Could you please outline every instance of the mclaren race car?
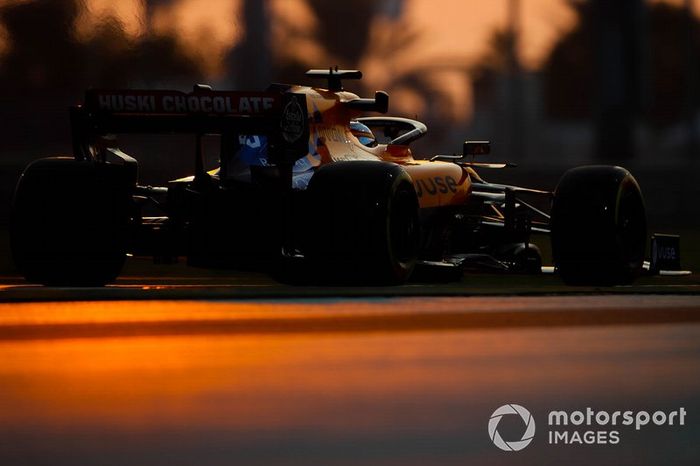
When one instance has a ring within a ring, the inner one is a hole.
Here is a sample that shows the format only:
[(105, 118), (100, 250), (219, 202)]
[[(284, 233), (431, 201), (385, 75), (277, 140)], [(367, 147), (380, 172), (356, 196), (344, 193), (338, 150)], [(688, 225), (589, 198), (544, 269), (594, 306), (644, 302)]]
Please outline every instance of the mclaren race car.
[[(405, 118), (363, 115), (387, 113), (389, 96), (378, 90), (373, 98), (361, 98), (343, 89), (342, 80), (362, 78), (359, 70), (308, 70), (307, 77), (326, 80), (325, 87), (273, 84), (264, 92), (219, 91), (199, 84), (189, 93), (166, 90), (87, 90), (84, 104), (70, 109), (74, 156), (41, 159), (30, 163), (19, 180), (13, 200), (11, 239), (14, 261), (28, 281), (49, 285), (100, 286), (116, 280), (128, 255), (152, 256), (161, 263), (184, 257), (193, 266), (264, 269), (292, 281), (377, 284), (398, 284), (407, 281), (418, 266), (460, 271), (474, 265), (509, 271), (539, 273), (542, 263), (540, 252), (530, 241), (531, 233), (550, 234), (555, 268), (568, 284), (611, 284), (631, 282), (642, 270), (647, 234), (644, 205), (639, 185), (626, 169), (612, 166), (588, 166), (571, 169), (563, 176), (554, 192), (486, 182), (477, 171), (506, 165), (480, 162), (477, 157), (490, 151), (488, 141), (465, 141), (461, 154), (415, 157), (409, 145), (427, 133), (424, 123)], [(157, 188), (139, 180), (137, 160), (120, 150), (115, 135), (126, 133), (189, 133), (197, 140), (193, 175)], [(212, 170), (205, 168), (202, 139), (214, 134), (220, 138), (219, 166)], [(156, 207), (161, 215), (146, 215)]]

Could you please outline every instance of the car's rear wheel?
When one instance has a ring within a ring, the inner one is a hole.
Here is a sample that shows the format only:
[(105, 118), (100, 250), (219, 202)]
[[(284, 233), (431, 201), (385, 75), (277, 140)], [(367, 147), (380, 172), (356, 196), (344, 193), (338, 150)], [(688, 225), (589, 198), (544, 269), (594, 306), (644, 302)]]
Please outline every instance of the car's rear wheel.
[(641, 191), (634, 177), (625, 168), (608, 166), (585, 166), (570, 170), (564, 174), (556, 188), (552, 208), (551, 228), (552, 232), (552, 251), (556, 267), (566, 283), (580, 285), (611, 285), (631, 282), (641, 273), (646, 247), (646, 223), (645, 210)]
[(322, 167), (312, 178), (309, 187), (311, 201), (310, 226), (305, 252), (320, 277), (325, 279), (362, 284), (398, 284), (407, 281), (414, 268), (418, 254), (419, 236), (418, 201), (410, 176), (399, 165), (376, 162), (355, 161), (334, 163)]
[(28, 281), (52, 286), (101, 286), (114, 280), (120, 272), (125, 260), (130, 209), (131, 190), (125, 168), (120, 165), (80, 161), (69, 158), (49, 158), (36, 161), (27, 167), (18, 182), (13, 198), (10, 230), (11, 250), (16, 265)]

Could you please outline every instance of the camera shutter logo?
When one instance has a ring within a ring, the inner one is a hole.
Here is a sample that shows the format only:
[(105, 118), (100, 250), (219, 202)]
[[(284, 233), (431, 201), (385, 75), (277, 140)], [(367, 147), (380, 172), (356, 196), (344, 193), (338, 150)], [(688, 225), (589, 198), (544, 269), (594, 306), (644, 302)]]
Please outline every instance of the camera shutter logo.
[[(502, 450), (507, 451), (520, 451), (529, 445), (534, 437), (535, 431), (535, 423), (534, 419), (528, 410), (522, 406), (515, 404), (508, 404), (500, 407), (494, 411), (490, 418), (488, 426), (488, 430), (490, 438), (495, 445)], [(497, 429), (499, 422), (504, 415), (519, 415), (523, 421), (526, 427), (521, 439), (516, 441), (504, 441)]]

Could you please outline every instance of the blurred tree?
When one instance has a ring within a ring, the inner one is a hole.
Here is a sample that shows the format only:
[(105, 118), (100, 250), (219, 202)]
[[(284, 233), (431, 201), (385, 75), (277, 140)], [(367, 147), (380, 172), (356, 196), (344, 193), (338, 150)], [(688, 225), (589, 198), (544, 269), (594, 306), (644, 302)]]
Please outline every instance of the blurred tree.
[(476, 99), (482, 98), (486, 101), (492, 100), (493, 96), (495, 80), (497, 76), (505, 74), (508, 70), (509, 64), (510, 48), (513, 40), (510, 31), (500, 29), (496, 29), (489, 38), (485, 52), (478, 58), (470, 68), (470, 73), (475, 87), (480, 91), (475, 94)]
[(491, 113), (493, 119), (499, 121), (498, 128), (492, 128), (495, 133), (491, 136), (499, 139), (499, 154), (511, 160), (517, 160), (527, 157), (527, 146), (525, 142), (525, 124), (523, 114), (523, 73), (516, 53), (517, 45), (517, 30), (512, 27), (506, 30), (498, 29), (494, 30), (490, 37), (485, 51), (474, 63), (469, 70), (472, 80), (472, 85), (474, 97), (474, 108), (477, 113)]
[(318, 41), (323, 44), (330, 55), (347, 62), (339, 64), (346, 67), (351, 67), (356, 65), (368, 47), (369, 34), (373, 19), (380, 11), (379, 2), (372, 0), (335, 1), (321, 0), (307, 0), (319, 19)]
[(112, 87), (153, 85), (177, 79), (193, 82), (201, 76), (196, 64), (179, 51), (174, 40), (169, 37), (147, 35), (138, 39), (129, 38), (118, 21), (112, 19), (102, 22), (91, 38), (81, 42), (77, 40), (74, 29), (77, 17), (85, 6), (78, 0), (43, 0), (39, 2), (18, 3), (3, 7), (0, 11), (0, 17), (8, 33), (10, 48), (0, 62), (0, 117), (3, 121), (1, 149), (7, 148), (43, 151), (49, 146), (56, 150), (68, 150), (69, 137), (68, 106), (80, 102), (85, 89), (91, 87)]
[(270, 25), (269, 2), (265, 0), (244, 0), (242, 10), (243, 22), (246, 26), (243, 40), (233, 51), (229, 60), (234, 87), (248, 89), (264, 88), (272, 81), (271, 46), (270, 41)]
[(562, 36), (554, 46), (543, 67), (544, 107), (546, 114), (552, 118), (565, 120), (588, 119), (593, 117), (593, 88), (595, 64), (594, 51), (593, 47), (595, 31), (591, 5), (587, 3), (571, 3), (578, 17), (577, 25), (570, 31)]
[(594, 16), (596, 33), (594, 37), (595, 43), (595, 121), (596, 137), (595, 154), (597, 158), (614, 161), (633, 158), (636, 154), (634, 139), (634, 128), (641, 116), (646, 91), (645, 87), (644, 40), (647, 31), (645, 22), (646, 6), (643, 0), (618, 0), (614, 2), (607, 0), (591, 0)]
[[(273, 73), (275, 80), (283, 82), (298, 82), (305, 71), (311, 67), (318, 68), (323, 68), (337, 65), (342, 68), (357, 68), (360, 61), (367, 51), (370, 39), (370, 32), (373, 21), (377, 16), (383, 13), (385, 3), (374, 0), (358, 0), (350, 2), (345, 2), (321, 0), (305, 0), (317, 21), (317, 30), (309, 37), (322, 53), (326, 63), (310, 63), (302, 54), (295, 54), (290, 57), (279, 54), (286, 59), (275, 62)], [(288, 43), (274, 45), (280, 47), (285, 47), (295, 42), (300, 31), (295, 31), (294, 25), (285, 25), (285, 33), (290, 35)], [(349, 87), (356, 87), (363, 90), (362, 83), (354, 83), (348, 82)], [(391, 5), (395, 10), (397, 5)], [(308, 34), (309, 30), (302, 33)]]
[[(699, 86), (700, 82), (689, 82), (689, 76), (699, 76), (700, 67), (700, 23), (697, 18), (688, 16), (688, 12), (682, 7), (664, 3), (655, 3), (648, 6), (647, 18), (648, 36), (644, 42), (648, 49), (648, 76), (642, 82), (642, 97), (637, 104), (653, 125), (660, 128), (679, 123), (684, 117), (684, 110), (687, 103), (687, 89)], [(594, 5), (588, 2), (572, 3), (579, 19), (576, 27), (563, 36), (553, 48), (543, 68), (545, 108), (549, 116), (560, 119), (589, 119), (594, 117), (596, 96), (596, 74), (599, 69), (595, 49), (595, 45), (600, 19)], [(690, 38), (695, 73), (686, 73), (687, 64), (686, 45), (688, 41), (688, 24), (690, 24)], [(601, 73), (611, 72), (602, 68)], [(693, 107), (697, 110), (698, 102)]]
[(659, 4), (652, 7), (650, 18), (650, 48), (651, 80), (652, 92), (649, 104), (651, 121), (657, 126), (662, 127), (677, 123), (684, 115), (684, 108), (689, 110), (694, 114), (698, 109), (698, 102), (687, 100), (689, 89), (697, 89), (700, 84), (698, 80), (700, 69), (700, 22), (685, 9), (671, 5)]
[(366, 76), (362, 81), (348, 81), (345, 85), (349, 90), (363, 94), (368, 94), (380, 88), (390, 93), (398, 91), (410, 94), (420, 104), (408, 116), (414, 116), (420, 111), (420, 116), (431, 123), (430, 137), (439, 138), (441, 130), (451, 127), (453, 116), (462, 112), (456, 108), (443, 79), (446, 72), (466, 74), (466, 67), (459, 57), (451, 57), (448, 50), (444, 56), (430, 62), (413, 62), (414, 50), (418, 49), (427, 38), (403, 18), (405, 0), (361, 0), (350, 2), (333, 2), (325, 0), (305, 0), (314, 19), (315, 28), (311, 31), (307, 29), (301, 30), (294, 24), (282, 24), (289, 42), (280, 46), (287, 47), (291, 44), (313, 42), (315, 52), (310, 54), (291, 53), (275, 63), (275, 79), (288, 82), (298, 82), (306, 69), (338, 65), (343, 68), (365, 68)]

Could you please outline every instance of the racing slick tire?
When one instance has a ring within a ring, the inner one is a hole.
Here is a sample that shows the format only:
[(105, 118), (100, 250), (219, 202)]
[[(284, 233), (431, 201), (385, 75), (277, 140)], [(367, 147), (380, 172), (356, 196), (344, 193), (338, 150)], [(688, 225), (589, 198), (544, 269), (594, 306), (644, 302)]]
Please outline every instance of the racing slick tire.
[(644, 203), (640, 187), (632, 175), (625, 168), (610, 166), (585, 166), (572, 169), (565, 173), (559, 182), (554, 194), (551, 216), (551, 229), (552, 251), (556, 268), (565, 282), (574, 285), (610, 285), (630, 283), (641, 273), (646, 247), (647, 228)]
[(323, 279), (347, 283), (381, 285), (405, 283), (415, 267), (419, 245), (419, 234), (418, 200), (411, 178), (405, 170), (397, 164), (368, 161), (348, 162), (338, 162), (321, 167), (313, 176), (308, 187), (312, 202), (313, 216), (309, 223), (312, 227), (309, 237), (310, 241), (306, 253), (313, 267)]
[(122, 268), (125, 260), (131, 195), (131, 190), (124, 166), (120, 165), (75, 160), (71, 158), (48, 158), (35, 161), (28, 166), (19, 179), (12, 202), (10, 233), (11, 252), (16, 265), (27, 281), (52, 286), (102, 286), (115, 280)]

